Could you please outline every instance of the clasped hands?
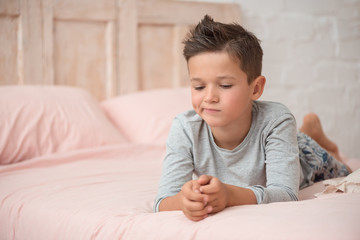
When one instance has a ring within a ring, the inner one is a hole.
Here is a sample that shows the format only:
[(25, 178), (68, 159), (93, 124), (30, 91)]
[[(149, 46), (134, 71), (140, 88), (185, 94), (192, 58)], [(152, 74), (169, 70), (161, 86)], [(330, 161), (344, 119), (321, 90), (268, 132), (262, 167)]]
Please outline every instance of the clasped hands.
[(221, 211), (227, 206), (228, 200), (228, 193), (227, 189), (226, 184), (222, 183), (218, 178), (211, 176), (206, 175), (202, 175), (196, 180), (191, 180), (184, 184), (181, 190), (182, 210), (186, 217), (194, 221), (198, 221), (202, 220), (207, 217), (209, 213), (216, 213)]

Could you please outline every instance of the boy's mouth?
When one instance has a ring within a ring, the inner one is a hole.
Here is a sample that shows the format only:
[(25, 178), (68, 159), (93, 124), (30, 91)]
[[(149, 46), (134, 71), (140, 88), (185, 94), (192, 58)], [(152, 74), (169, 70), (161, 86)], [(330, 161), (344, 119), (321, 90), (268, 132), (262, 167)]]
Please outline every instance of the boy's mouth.
[(203, 108), (203, 112), (204, 111), (207, 113), (216, 113), (220, 112), (220, 110), (211, 108)]

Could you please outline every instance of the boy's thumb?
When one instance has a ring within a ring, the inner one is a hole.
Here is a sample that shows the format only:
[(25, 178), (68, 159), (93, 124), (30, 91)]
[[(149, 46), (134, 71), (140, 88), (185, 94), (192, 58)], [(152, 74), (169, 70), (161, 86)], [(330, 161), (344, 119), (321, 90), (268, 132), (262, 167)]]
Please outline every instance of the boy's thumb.
[(201, 185), (206, 185), (210, 183), (211, 177), (206, 175), (201, 175), (198, 180), (198, 183)]

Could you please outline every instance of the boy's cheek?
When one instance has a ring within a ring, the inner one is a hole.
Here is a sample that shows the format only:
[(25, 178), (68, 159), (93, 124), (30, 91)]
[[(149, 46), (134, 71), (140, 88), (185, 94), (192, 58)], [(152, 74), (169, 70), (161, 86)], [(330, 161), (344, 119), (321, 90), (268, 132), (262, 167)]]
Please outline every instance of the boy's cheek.
[(198, 96), (194, 96), (193, 94), (192, 99), (192, 104), (194, 105), (198, 105), (201, 101), (200, 97)]

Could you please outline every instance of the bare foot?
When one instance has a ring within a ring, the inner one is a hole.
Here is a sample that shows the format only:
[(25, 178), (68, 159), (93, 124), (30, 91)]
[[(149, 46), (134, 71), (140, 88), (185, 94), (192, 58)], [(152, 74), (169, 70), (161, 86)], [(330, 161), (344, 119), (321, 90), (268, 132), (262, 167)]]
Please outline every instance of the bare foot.
[(303, 120), (303, 124), (300, 129), (300, 131), (306, 134), (316, 141), (318, 144), (326, 150), (334, 157), (341, 162), (341, 158), (339, 152), (338, 146), (327, 137), (323, 131), (319, 117), (314, 113), (310, 113), (306, 115), (305, 115)]
[(344, 162), (340, 156), (338, 146), (326, 136), (322, 128), (320, 120), (318, 116), (314, 113), (310, 113), (306, 115), (305, 115), (303, 120), (303, 124), (299, 130), (304, 133), (311, 137), (313, 139), (322, 147), (326, 150), (336, 159), (344, 164), (349, 172), (350, 173), (352, 172), (351, 168)]

